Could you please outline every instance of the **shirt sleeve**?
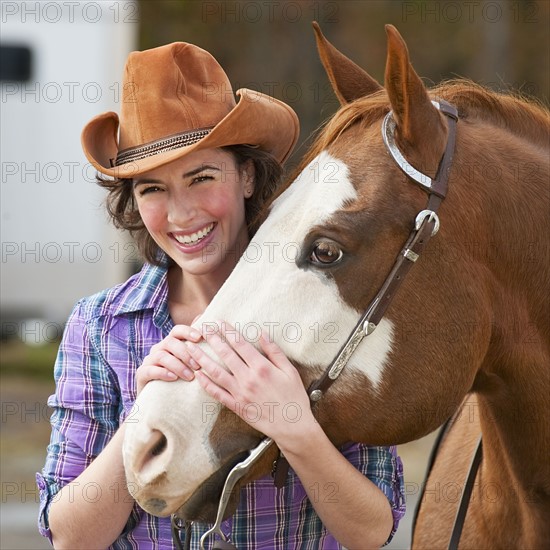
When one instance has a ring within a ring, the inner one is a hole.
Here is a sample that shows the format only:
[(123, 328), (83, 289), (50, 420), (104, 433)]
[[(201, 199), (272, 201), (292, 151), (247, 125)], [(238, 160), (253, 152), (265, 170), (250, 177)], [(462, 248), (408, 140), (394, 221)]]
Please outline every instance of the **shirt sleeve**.
[(351, 463), (381, 490), (388, 499), (391, 507), (393, 519), (393, 527), (389, 537), (385, 544), (386, 546), (391, 541), (405, 512), (404, 483), (402, 463), (395, 446), (389, 447), (370, 446), (354, 443), (345, 446), (341, 451), (346, 458)]
[(98, 346), (94, 346), (89, 336), (89, 328), (86, 323), (83, 311), (85, 307), (81, 301), (74, 309), (66, 326), (55, 364), (54, 373), (56, 384), (56, 391), (48, 400), (48, 405), (54, 410), (51, 419), (52, 431), (44, 468), (36, 476), (40, 499), (38, 527), (40, 533), (51, 540), (48, 518), (50, 505), (62, 487), (76, 478), (92, 461), (101, 451), (112, 437), (119, 425), (119, 395), (116, 378), (102, 356)]

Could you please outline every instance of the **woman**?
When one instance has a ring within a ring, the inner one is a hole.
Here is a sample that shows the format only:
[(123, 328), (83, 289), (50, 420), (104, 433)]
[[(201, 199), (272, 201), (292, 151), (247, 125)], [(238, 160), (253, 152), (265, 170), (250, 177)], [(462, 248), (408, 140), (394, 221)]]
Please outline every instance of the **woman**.
[[(242, 89), (237, 105), (226, 74), (211, 55), (192, 44), (177, 43), (130, 55), (125, 70), (119, 137), (117, 143), (118, 117), (114, 112), (98, 116), (85, 127), (81, 138), (88, 160), (106, 177), (99, 182), (109, 190), (108, 209), (116, 225), (132, 231), (147, 262), (141, 272), (122, 284), (80, 301), (70, 317), (56, 363), (56, 392), (48, 402), (53, 408), (51, 441), (45, 467), (37, 477), (41, 498), (40, 530), (58, 548), (171, 548), (170, 519), (152, 517), (136, 505), (126, 487), (121, 451), (127, 416), (137, 395), (149, 380), (196, 379), (211, 395), (229, 407), (252, 374), (248, 367), (263, 366), (267, 383), (256, 387), (246, 398), (257, 403), (273, 401), (274, 394), (301, 404), (305, 419), (289, 427), (289, 422), (256, 420), (253, 426), (274, 439), (291, 464), (290, 489), (278, 494), (269, 478), (250, 483), (232, 520), (232, 538), (237, 547), (295, 548), (308, 543), (316, 548), (378, 547), (389, 539), (403, 514), (401, 466), (392, 449), (350, 444), (340, 452), (330, 442), (311, 414), (308, 397), (296, 371), (274, 343), (262, 340), (260, 353), (247, 343), (210, 335), (209, 343), (222, 354), (238, 349), (232, 361), (235, 371), (230, 381), (194, 344), (203, 336), (190, 325), (208, 304), (232, 270), (250, 238), (252, 223), (262, 203), (272, 194), (281, 174), (280, 164), (289, 156), (298, 136), (297, 116), (287, 105), (261, 94)], [(338, 488), (337, 502), (307, 494), (312, 486), (324, 487), (329, 482)], [(194, 525), (191, 543), (195, 546), (206, 525)]]

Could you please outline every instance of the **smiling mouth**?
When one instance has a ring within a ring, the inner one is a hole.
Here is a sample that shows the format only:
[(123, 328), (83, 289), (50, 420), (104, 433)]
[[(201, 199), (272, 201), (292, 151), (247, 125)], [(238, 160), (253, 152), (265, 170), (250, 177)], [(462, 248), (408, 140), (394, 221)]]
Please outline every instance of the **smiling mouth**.
[(203, 239), (209, 235), (214, 228), (216, 224), (213, 222), (198, 231), (190, 234), (185, 235), (181, 235), (173, 234), (173, 237), (181, 244), (189, 246), (190, 245), (194, 245), (198, 243)]

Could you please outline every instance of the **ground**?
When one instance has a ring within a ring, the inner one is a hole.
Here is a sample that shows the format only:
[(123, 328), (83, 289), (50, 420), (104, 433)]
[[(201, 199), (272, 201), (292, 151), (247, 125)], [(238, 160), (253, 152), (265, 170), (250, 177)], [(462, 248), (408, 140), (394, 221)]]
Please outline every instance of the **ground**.
[(49, 410), (46, 405), (47, 397), (53, 392), (53, 383), (38, 379), (10, 375), (2, 376), (0, 388), (1, 404), (0, 472), (1, 484), (0, 546), (3, 550), (51, 548), (48, 541), (39, 536), (36, 527), (38, 504), (38, 495), (35, 482), (35, 473), (40, 470), (44, 462), (46, 448), (49, 438)]

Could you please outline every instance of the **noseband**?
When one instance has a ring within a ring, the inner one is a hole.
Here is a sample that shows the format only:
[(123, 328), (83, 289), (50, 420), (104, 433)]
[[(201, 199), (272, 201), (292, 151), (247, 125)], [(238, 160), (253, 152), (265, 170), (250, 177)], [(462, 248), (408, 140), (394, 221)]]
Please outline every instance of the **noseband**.
[[(382, 127), (382, 136), (388, 151), (400, 169), (429, 195), (427, 207), (416, 215), (414, 227), (381, 288), (360, 319), (333, 361), (326, 369), (321, 377), (310, 385), (308, 392), (312, 408), (319, 401), (339, 376), (361, 341), (375, 330), (412, 265), (416, 262), (432, 237), (437, 233), (440, 224), (437, 212), (447, 193), (449, 173), (454, 153), (456, 138), (457, 108), (443, 100), (431, 102), (437, 109), (447, 117), (448, 125), (448, 135), (446, 147), (434, 179), (417, 170), (405, 158), (397, 146), (395, 139), (396, 123), (390, 111), (384, 119)], [(224, 513), (231, 492), (237, 480), (244, 475), (252, 464), (274, 442), (269, 438), (265, 438), (255, 449), (251, 450), (248, 458), (235, 466), (228, 476), (231, 483), (226, 482), (220, 500), (215, 526), (201, 537), (201, 550), (208, 535), (219, 534), (222, 539), (218, 548), (232, 548), (219, 529), (220, 520)], [(279, 455), (273, 469), (276, 487), (282, 487), (285, 482), (289, 465), (283, 455)], [(182, 547), (178, 537), (176, 529), (173, 533), (177, 546)], [(174, 515), (172, 520), (174, 528)]]

